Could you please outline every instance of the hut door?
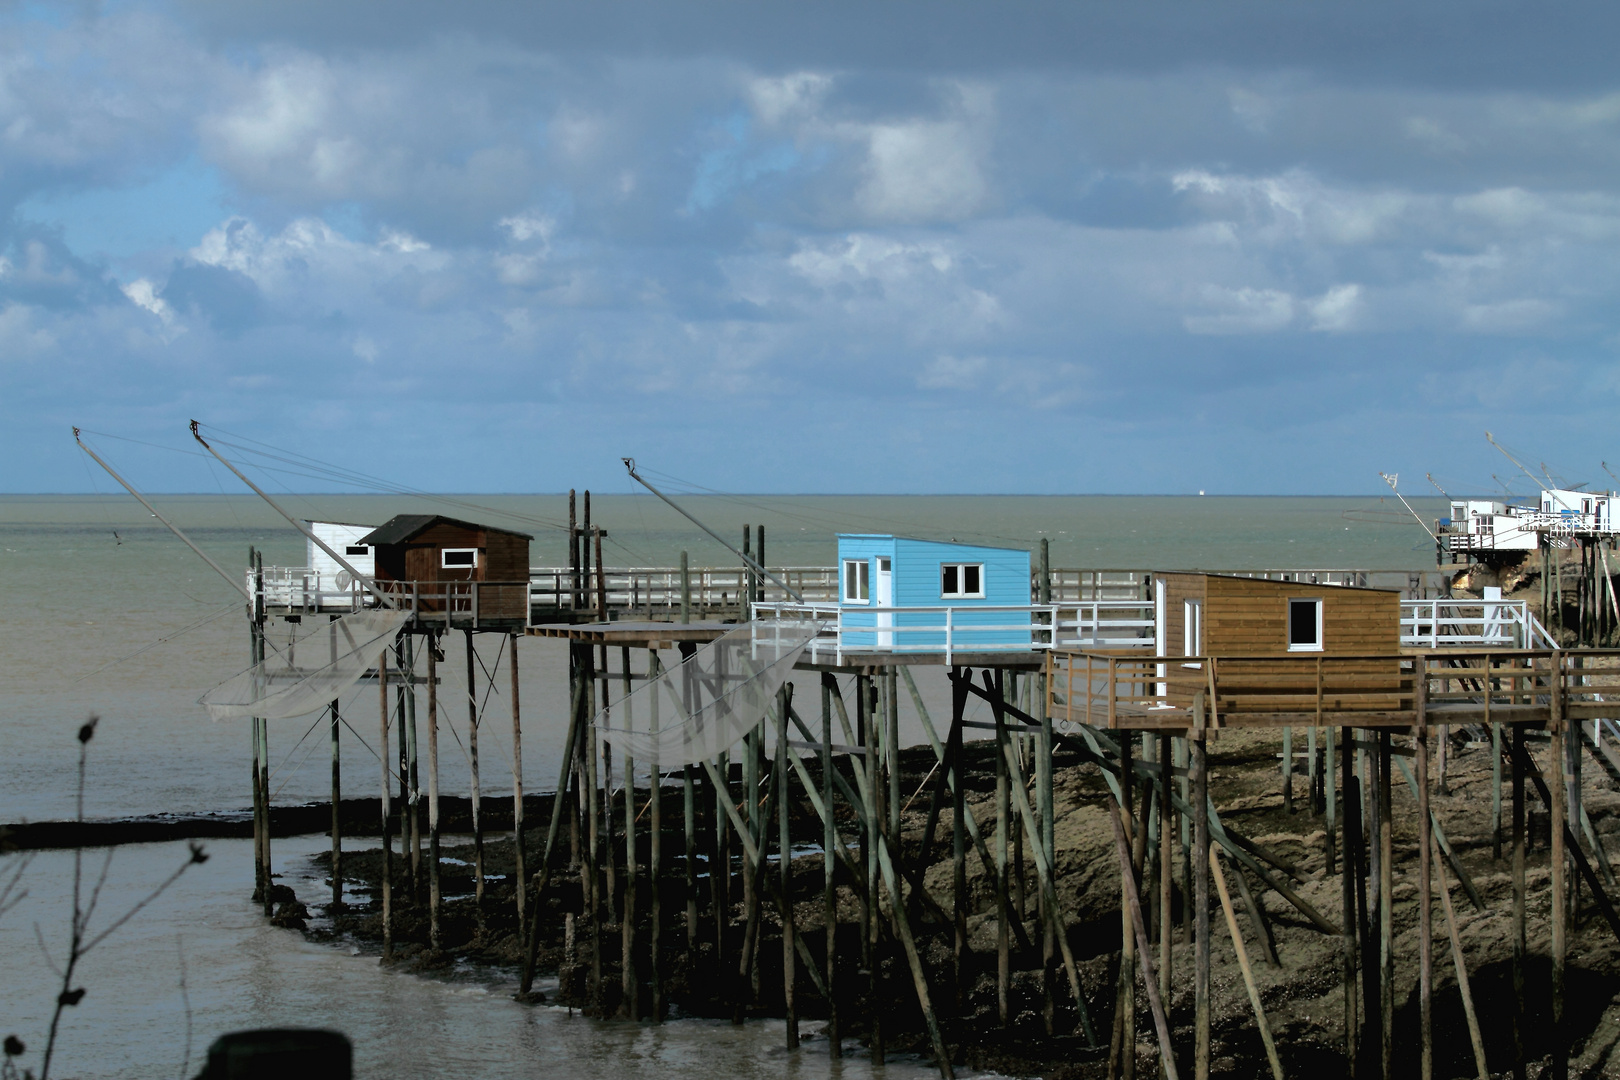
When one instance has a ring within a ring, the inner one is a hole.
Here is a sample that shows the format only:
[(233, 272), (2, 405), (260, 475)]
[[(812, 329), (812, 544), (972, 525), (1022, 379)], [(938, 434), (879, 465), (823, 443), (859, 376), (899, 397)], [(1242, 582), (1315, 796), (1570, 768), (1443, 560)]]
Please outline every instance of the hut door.
[[(892, 562), (889, 557), (878, 557), (876, 561), (877, 565), (875, 600), (876, 607), (880, 609), (893, 607)], [(893, 631), (882, 629), (894, 626), (892, 612), (880, 610), (876, 615), (876, 625), (879, 629), (876, 643), (878, 648), (893, 648)]]

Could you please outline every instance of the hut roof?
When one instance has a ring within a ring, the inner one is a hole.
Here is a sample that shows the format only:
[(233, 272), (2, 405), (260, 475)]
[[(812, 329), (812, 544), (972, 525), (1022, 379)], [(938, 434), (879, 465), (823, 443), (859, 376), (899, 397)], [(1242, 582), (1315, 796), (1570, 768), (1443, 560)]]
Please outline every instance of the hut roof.
[(362, 538), (357, 542), (375, 546), (399, 544), (407, 542), (434, 526), (441, 523), (468, 529), (499, 533), (521, 537), (526, 540), (533, 540), (531, 535), (493, 526), (470, 522), (441, 515), (404, 514), (397, 515)]

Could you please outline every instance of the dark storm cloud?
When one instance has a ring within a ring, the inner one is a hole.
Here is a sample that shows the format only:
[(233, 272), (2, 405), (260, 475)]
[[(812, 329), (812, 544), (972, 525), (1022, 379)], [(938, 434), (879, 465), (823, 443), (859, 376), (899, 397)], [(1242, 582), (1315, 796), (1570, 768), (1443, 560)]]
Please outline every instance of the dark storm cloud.
[(1378, 2), (1349, 5), (1298, 4), (1280, 0), (1146, 5), (1091, 3), (854, 2), (771, 5), (732, 0), (667, 3), (658, 0), (514, 5), (493, 0), (449, 6), (430, 2), (331, 4), (310, 0), (217, 4), (186, 0), (179, 7), (214, 36), (238, 42), (289, 41), (314, 49), (413, 46), (442, 36), (483, 35), (544, 53), (632, 57), (725, 57), (772, 71), (814, 68), (978, 75), (1037, 69), (1156, 73), (1191, 67), (1308, 71), (1336, 81), (1483, 90), (1518, 89), (1573, 91), (1605, 85), (1620, 14), (1612, 5), (1588, 1), (1549, 8), (1506, 2)]
[[(447, 434), (398, 457), (418, 485), (550, 487), (587, 481), (517, 465), (534, 459), (611, 472), (618, 452), (656, 451), (725, 487), (778, 488), (1052, 489), (1364, 490), (1383, 468), (1452, 453), (1483, 424), (1549, 427), (1561, 459), (1595, 457), (1619, 387), (1620, 83), (1608, 54), (1620, 16), (1600, 5), (1045, 4), (207, 4), (184, 2), (0, 13), (0, 211), (15, 210), (0, 250), (0, 365), (14, 440), (39, 418), (81, 409), (143, 432), (187, 411), (234, 418), (278, 442), (316, 439), (333, 458), (367, 458), (399, 428)], [(78, 197), (132, 188), (185, 239), (104, 259), (64, 239), (87, 234)], [(1583, 387), (1551, 426), (1547, 383)], [(194, 192), (219, 210), (198, 228)]]

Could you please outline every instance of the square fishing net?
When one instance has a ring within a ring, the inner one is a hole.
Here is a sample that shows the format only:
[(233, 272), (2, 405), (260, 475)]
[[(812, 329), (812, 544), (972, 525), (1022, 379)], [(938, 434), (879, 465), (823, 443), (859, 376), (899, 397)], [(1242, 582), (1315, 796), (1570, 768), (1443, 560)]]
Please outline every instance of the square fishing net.
[(727, 750), (766, 716), (800, 656), (827, 624), (819, 621), (773, 620), (743, 624), (694, 652), (692, 656), (650, 678), (610, 709), (601, 709), (594, 722), (600, 734), (639, 761), (667, 768), (709, 760)]

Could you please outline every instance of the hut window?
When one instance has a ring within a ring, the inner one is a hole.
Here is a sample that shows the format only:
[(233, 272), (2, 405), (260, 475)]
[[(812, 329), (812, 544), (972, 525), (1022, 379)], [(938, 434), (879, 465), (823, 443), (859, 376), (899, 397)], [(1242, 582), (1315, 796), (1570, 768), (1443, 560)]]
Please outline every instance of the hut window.
[(462, 568), (467, 569), (476, 568), (478, 564), (478, 548), (447, 548), (441, 550), (441, 568)]
[(867, 603), (869, 599), (869, 579), (870, 569), (868, 560), (843, 560), (843, 601), (850, 603)]
[(363, 556), (370, 553), (370, 548), (364, 545), (348, 545), (345, 549), (345, 554)]
[(941, 564), (941, 594), (943, 598), (964, 597), (984, 597), (982, 564)]
[(1323, 650), (1322, 621), (1322, 599), (1294, 599), (1288, 600), (1288, 651), (1319, 651)]

